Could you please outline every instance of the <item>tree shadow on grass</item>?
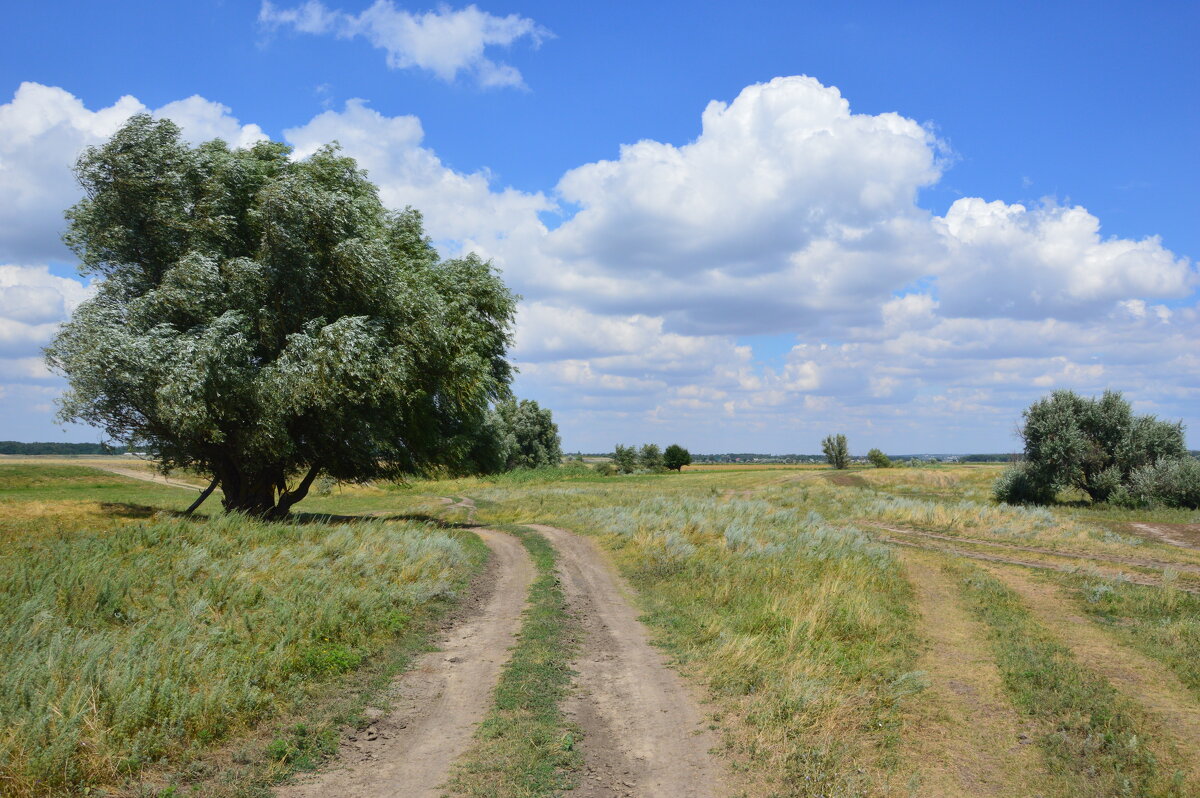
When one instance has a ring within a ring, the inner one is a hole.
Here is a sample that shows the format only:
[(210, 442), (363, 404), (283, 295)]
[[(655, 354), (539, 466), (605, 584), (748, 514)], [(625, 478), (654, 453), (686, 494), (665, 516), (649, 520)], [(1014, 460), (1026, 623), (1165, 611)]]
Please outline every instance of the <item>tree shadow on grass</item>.
[(429, 514), (376, 511), (359, 515), (349, 515), (299, 512), (290, 514), (283, 522), (302, 524), (329, 524), (362, 523), (383, 521), (388, 522), (407, 522), (427, 524), (443, 529), (470, 529), (480, 525), (472, 523), (448, 521)]
[(165, 511), (161, 508), (124, 502), (100, 502), (100, 508), (106, 514), (115, 517), (133, 519), (149, 519), (160, 513), (173, 511)]

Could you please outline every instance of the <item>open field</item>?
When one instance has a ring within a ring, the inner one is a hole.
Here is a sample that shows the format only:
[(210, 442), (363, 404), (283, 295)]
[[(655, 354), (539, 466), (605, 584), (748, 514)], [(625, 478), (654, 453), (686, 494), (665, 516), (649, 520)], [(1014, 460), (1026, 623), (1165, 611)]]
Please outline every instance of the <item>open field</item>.
[[(189, 787), (204, 795), (262, 794), (289, 770), (309, 768), (342, 743), (337, 773), (357, 756), (378, 774), (416, 755), (386, 718), (418, 709), (423, 700), (386, 675), (369, 686), (354, 680), (384, 660), (398, 671), (421, 640), (450, 641), (512, 564), (481, 570), (485, 549), (472, 527), (520, 540), (538, 570), (530, 586), (504, 589), (524, 603), (514, 647), (470, 634), (412, 673), (452, 673), (479, 657), (492, 661), (467, 738), (440, 747), (452, 795), (677, 795), (665, 781), (696, 784), (685, 794), (765, 796), (1184, 796), (1200, 794), (1200, 551), (1186, 537), (1200, 512), (1116, 510), (1069, 502), (1046, 510), (998, 506), (988, 496), (994, 465), (833, 472), (814, 467), (690, 469), (682, 474), (601, 477), (579, 467), (474, 479), (337, 487), (302, 503), (299, 524), (258, 524), (217, 513), (191, 521), (157, 513), (187, 506), (196, 490), (140, 481), (71, 461), (0, 461), (3, 607), (0, 790), (13, 795), (68, 794), (86, 785), (133, 794)], [(435, 632), (427, 620), (463, 596), (470, 599), (450, 631)], [(595, 579), (609, 570), (629, 587), (637, 609)], [(321, 702), (349, 691), (357, 709), (331, 709)], [(639, 680), (656, 686), (651, 697), (621, 698)], [(652, 639), (667, 657), (639, 653), (638, 635)], [(678, 690), (668, 709), (649, 711), (650, 700)], [(655, 768), (682, 763), (669, 777)], [(666, 711), (668, 723), (642, 723)]]

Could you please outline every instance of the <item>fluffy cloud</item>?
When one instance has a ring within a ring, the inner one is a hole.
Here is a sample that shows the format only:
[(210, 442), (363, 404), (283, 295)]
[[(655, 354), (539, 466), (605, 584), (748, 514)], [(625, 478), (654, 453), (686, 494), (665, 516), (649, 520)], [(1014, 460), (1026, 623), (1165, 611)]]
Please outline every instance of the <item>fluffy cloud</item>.
[(288, 26), (301, 33), (335, 35), (340, 38), (362, 37), (386, 53), (388, 67), (395, 69), (418, 68), (430, 71), (444, 81), (452, 81), (461, 73), (469, 73), (484, 87), (524, 87), (520, 71), (510, 65), (489, 59), (484, 52), (490, 46), (508, 46), (527, 37), (535, 47), (552, 34), (533, 20), (513, 14), (501, 17), (482, 11), (472, 4), (458, 11), (445, 7), (417, 14), (397, 8), (390, 0), (379, 0), (358, 15), (328, 8), (316, 0), (309, 0), (296, 8), (282, 8), (263, 1), (259, 16), (259, 23), (270, 30)]
[[(79, 190), (70, 168), (85, 148), (106, 141), (132, 114), (151, 111), (134, 97), (124, 96), (111, 106), (94, 111), (88, 110), (79, 99), (63, 89), (27, 82), (20, 85), (11, 101), (0, 106), (0, 262), (36, 263), (69, 257), (59, 238), (63, 228), (63, 211), (79, 199)], [(196, 96), (167, 105), (153, 112), (156, 116), (174, 119), (181, 126), (187, 139), (196, 142), (220, 136), (235, 145), (244, 145), (266, 137), (257, 125), (240, 125), (231, 116), (227, 107)]]
[[(1128, 390), (1140, 410), (1186, 420), (1196, 435), (1200, 394), (1200, 311), (1196, 266), (1152, 238), (1137, 241), (1103, 236), (1099, 220), (1085, 209), (1048, 203), (1034, 208), (975, 198), (960, 199), (941, 217), (919, 207), (917, 192), (941, 179), (945, 150), (927, 128), (896, 114), (855, 114), (838, 91), (809, 78), (783, 78), (744, 89), (733, 101), (708, 105), (697, 140), (680, 145), (645, 140), (622, 148), (616, 158), (567, 171), (553, 191), (530, 193), (495, 185), (489, 171), (454, 172), (427, 145), (417, 117), (386, 117), (357, 99), (284, 132), (300, 158), (335, 138), (368, 171), (389, 206), (418, 206), (444, 253), (473, 251), (494, 259), (513, 288), (523, 294), (513, 354), (521, 370), (516, 390), (554, 407), (569, 446), (597, 449), (622, 441), (674, 438), (701, 449), (814, 450), (821, 435), (840, 428), (855, 441), (887, 448), (949, 450), (1010, 447), (1019, 408), (1054, 386), (1095, 393), (1109, 387)], [(44, 263), (54, 253), (63, 209), (77, 196), (67, 168), (81, 147), (101, 140), (142, 105), (131, 97), (95, 112), (64, 91), (26, 84), (0, 114), (0, 249), (12, 263)], [(0, 379), (31, 403), (48, 384), (37, 351), (86, 289), (38, 267), (0, 267)], [(196, 97), (161, 107), (195, 140), (217, 135), (245, 145), (262, 135), (218, 104)], [(332, 31), (325, 7), (309, 3), (286, 24)], [(550, 231), (539, 215), (578, 209)]]

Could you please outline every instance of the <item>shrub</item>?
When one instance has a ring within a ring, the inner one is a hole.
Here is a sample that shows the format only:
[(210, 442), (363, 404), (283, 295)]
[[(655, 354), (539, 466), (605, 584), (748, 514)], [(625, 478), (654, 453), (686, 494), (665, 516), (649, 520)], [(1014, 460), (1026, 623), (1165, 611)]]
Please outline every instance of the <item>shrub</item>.
[(1053, 502), (1056, 492), (1054, 486), (1028, 462), (1018, 462), (1007, 467), (996, 480), (993, 485), (993, 496), (997, 501), (1010, 504), (1038, 503), (1039, 504)]
[(867, 455), (868, 460), (875, 468), (890, 468), (893, 464), (889, 457), (877, 448), (872, 448)]
[(1152, 465), (1146, 465), (1134, 470), (1130, 476), (1128, 486), (1112, 497), (1114, 503), (1134, 507), (1156, 504), (1200, 510), (1200, 461), (1189, 458), (1178, 458), (1167, 460), (1161, 460)]

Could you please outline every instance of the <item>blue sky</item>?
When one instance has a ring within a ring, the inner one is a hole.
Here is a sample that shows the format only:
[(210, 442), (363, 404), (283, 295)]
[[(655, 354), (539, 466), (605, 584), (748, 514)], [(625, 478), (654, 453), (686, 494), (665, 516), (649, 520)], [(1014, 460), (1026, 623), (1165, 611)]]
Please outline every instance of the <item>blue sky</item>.
[[(0, 220), (0, 308), (21, 305), (0, 329), (0, 438), (95, 440), (94, 431), (57, 429), (48, 408), (62, 384), (31, 365), (55, 321), (83, 295), (51, 277), (70, 275), (70, 256), (56, 242), (57, 211), (74, 201), (61, 176), (79, 148), (100, 139), (134, 104), (172, 116), (197, 135), (287, 138), (301, 151), (336, 135), (384, 187), (385, 198), (419, 205), (447, 254), (473, 249), (494, 258), (525, 298), (514, 356), (523, 366), (516, 390), (554, 407), (569, 449), (602, 450), (619, 441), (679, 441), (698, 450), (815, 451), (823, 433), (845, 430), (855, 450), (1007, 450), (1020, 407), (1054, 387), (1125, 390), (1142, 410), (1186, 421), (1199, 441), (1200, 355), (1196, 341), (1200, 100), (1200, 8), (1195, 3), (901, 4), (480, 3), (476, 7), (362, 3), (32, 3), (8, 10), (0, 46)], [(49, 298), (46, 312), (33, 313), (25, 295)]]

